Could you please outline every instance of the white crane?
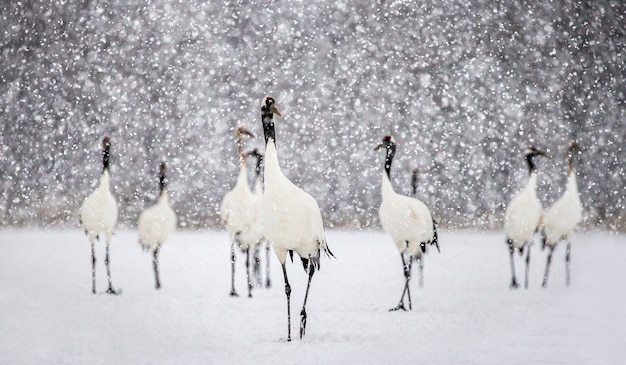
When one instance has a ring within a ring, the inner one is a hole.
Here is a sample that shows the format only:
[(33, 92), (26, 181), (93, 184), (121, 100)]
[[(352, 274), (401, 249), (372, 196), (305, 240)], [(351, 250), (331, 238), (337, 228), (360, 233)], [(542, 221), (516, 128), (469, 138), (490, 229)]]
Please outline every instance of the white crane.
[(320, 265), (321, 250), (329, 256), (333, 256), (327, 245), (320, 209), (315, 200), (308, 194), (296, 186), (283, 175), (279, 166), (275, 141), (274, 114), (281, 116), (272, 97), (267, 96), (262, 101), (261, 110), (262, 122), (266, 146), (264, 171), (265, 189), (261, 202), (261, 219), (264, 237), (271, 243), (274, 251), (282, 267), (284, 277), (287, 302), (288, 332), (287, 341), (291, 341), (291, 331), (290, 300), (291, 288), (289, 283), (285, 264), (287, 252), (293, 260), (293, 252), (297, 253), (301, 259), (304, 268), (308, 273), (308, 282), (301, 312), (300, 329), (300, 339), (305, 335), (306, 323), (306, 305), (312, 277)]
[(118, 209), (116, 201), (110, 190), (110, 173), (109, 169), (110, 153), (110, 136), (105, 136), (102, 141), (102, 160), (103, 168), (100, 179), (99, 184), (93, 192), (85, 198), (80, 209), (80, 221), (91, 244), (92, 256), (92, 293), (96, 294), (96, 266), (95, 241), (99, 240), (100, 234), (104, 235), (106, 242), (106, 251), (105, 262), (107, 273), (108, 285), (107, 294), (120, 294), (113, 288), (111, 277), (109, 251), (110, 242), (118, 216)]
[(539, 150), (534, 147), (529, 147), (524, 151), (524, 156), (528, 166), (530, 176), (524, 189), (520, 192), (511, 200), (506, 209), (504, 225), (506, 238), (506, 242), (509, 248), (512, 279), (510, 288), (515, 289), (519, 287), (516, 279), (514, 263), (514, 250), (518, 249), (521, 256), (526, 248), (525, 288), (528, 288), (528, 279), (530, 256), (530, 250), (535, 234), (539, 228), (541, 221), (543, 210), (541, 204), (536, 195), (537, 173), (533, 158), (537, 156), (546, 156), (544, 152)]
[(582, 208), (579, 196), (576, 178), (576, 173), (573, 163), (573, 155), (575, 151), (579, 150), (579, 146), (575, 141), (571, 141), (568, 148), (567, 153), (568, 170), (566, 187), (563, 194), (549, 209), (544, 216), (542, 233), (543, 243), (543, 247), (548, 246), (549, 250), (542, 287), (547, 287), (549, 271), (553, 253), (557, 244), (561, 241), (567, 241), (565, 257), (566, 265), (566, 285), (570, 284), (570, 259), (571, 239), (574, 230), (577, 225), (582, 219)]
[(138, 223), (139, 241), (145, 250), (150, 250), (153, 254), (153, 266), (155, 277), (155, 288), (160, 290), (161, 284), (160, 285), (158, 257), (161, 246), (176, 229), (176, 215), (170, 204), (167, 188), (166, 171), (166, 162), (161, 162), (159, 170), (159, 183), (160, 193), (156, 204), (144, 210), (139, 217)]
[(256, 159), (255, 170), (255, 184), (253, 193), (255, 197), (254, 207), (257, 211), (256, 219), (251, 228), (253, 236), (256, 236), (256, 244), (254, 248), (254, 267), (253, 272), (257, 286), (262, 286), (262, 278), (260, 261), (260, 251), (263, 245), (265, 244), (266, 277), (265, 286), (267, 288), (271, 287), (270, 268), (270, 245), (263, 236), (259, 213), (260, 209), (260, 200), (263, 194), (263, 190), (261, 178), (261, 168), (263, 160), (263, 155), (256, 148), (247, 153), (247, 157), (253, 157)]
[(246, 255), (246, 265), (248, 289), (248, 297), (251, 297), (252, 283), (250, 276), (250, 248), (254, 247), (256, 243), (256, 238), (252, 228), (257, 216), (257, 212), (254, 207), (255, 197), (249, 187), (247, 179), (246, 159), (243, 150), (243, 136), (255, 137), (244, 127), (241, 126), (236, 129), (235, 134), (238, 148), (239, 162), (239, 172), (235, 187), (230, 191), (225, 194), (221, 206), (220, 213), (221, 219), (227, 229), (231, 243), (231, 270), (232, 274), (231, 279), (231, 296), (238, 296), (235, 287), (235, 264), (236, 260), (235, 245)]
[(423, 256), (426, 252), (428, 245), (435, 245), (439, 252), (438, 239), (435, 222), (429, 210), (424, 203), (417, 199), (398, 194), (394, 191), (390, 181), (390, 170), (396, 149), (396, 144), (392, 136), (385, 136), (380, 144), (374, 150), (385, 149), (386, 154), (382, 179), (382, 201), (379, 210), (379, 217), (383, 228), (392, 238), (400, 254), (405, 278), (405, 283), (401, 298), (398, 305), (389, 311), (407, 310), (404, 304), (404, 296), (408, 295), (408, 308), (412, 309), (409, 283), (411, 278), (412, 263), (415, 259), (419, 264), (420, 282), (423, 274)]

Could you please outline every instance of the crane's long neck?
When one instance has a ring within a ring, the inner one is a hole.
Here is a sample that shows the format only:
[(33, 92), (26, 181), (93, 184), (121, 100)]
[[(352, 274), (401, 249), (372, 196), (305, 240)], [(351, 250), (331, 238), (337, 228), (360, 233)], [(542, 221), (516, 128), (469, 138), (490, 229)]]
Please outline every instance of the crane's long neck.
[(263, 161), (263, 157), (261, 155), (257, 155), (257, 159), (255, 169), (255, 175), (258, 180), (260, 180), (261, 170), (261, 166)]
[(237, 147), (238, 151), (239, 159), (240, 166), (245, 164), (245, 156), (243, 150), (243, 137), (241, 133), (237, 133), (236, 137), (237, 143)]
[(568, 175), (571, 175), (574, 170), (574, 160), (573, 156), (574, 152), (571, 148), (570, 150), (569, 148), (567, 156), (568, 170)]
[(103, 147), (102, 152), (102, 156), (103, 172), (109, 170), (110, 156), (110, 146), (109, 144), (105, 144)]
[(386, 147), (386, 149), (385, 166), (384, 164), (385, 171), (390, 181), (390, 171), (393, 159), (395, 154), (396, 148), (395, 144), (391, 144)]
[(262, 121), (265, 140), (266, 146), (267, 146), (269, 140), (271, 140), (275, 143), (275, 131), (273, 119), (273, 113), (270, 111), (262, 111)]
[(163, 168), (162, 168), (159, 175), (159, 179), (160, 195), (162, 195), (167, 188), (167, 185), (166, 174)]
[(529, 154), (525, 157), (529, 170), (529, 175), (532, 175), (535, 171), (536, 173), (536, 167), (533, 161), (534, 156), (533, 154)]

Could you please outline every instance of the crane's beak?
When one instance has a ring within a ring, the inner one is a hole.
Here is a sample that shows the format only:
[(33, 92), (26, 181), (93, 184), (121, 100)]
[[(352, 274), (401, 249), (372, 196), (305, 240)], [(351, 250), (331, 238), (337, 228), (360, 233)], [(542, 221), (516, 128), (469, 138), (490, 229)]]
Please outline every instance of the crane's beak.
[(274, 104), (273, 103), (270, 107), (270, 111), (280, 117), (282, 117), (282, 115), (279, 110), (278, 110)]
[(382, 144), (380, 144), (376, 147), (375, 147), (374, 151), (377, 151), (384, 147), (384, 145)]

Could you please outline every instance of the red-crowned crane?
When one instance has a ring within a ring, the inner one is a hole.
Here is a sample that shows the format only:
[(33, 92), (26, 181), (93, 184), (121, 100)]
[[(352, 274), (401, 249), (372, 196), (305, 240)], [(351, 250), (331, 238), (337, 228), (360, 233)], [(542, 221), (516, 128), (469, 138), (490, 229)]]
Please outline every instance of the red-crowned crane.
[(80, 221), (91, 244), (92, 257), (92, 293), (96, 294), (96, 266), (95, 241), (99, 239), (100, 235), (103, 235), (106, 241), (106, 251), (105, 262), (107, 273), (108, 285), (107, 294), (118, 294), (119, 292), (113, 288), (111, 279), (109, 249), (111, 237), (118, 218), (118, 210), (117, 203), (110, 190), (110, 172), (109, 168), (110, 156), (110, 148), (111, 144), (109, 136), (105, 136), (102, 141), (102, 163), (103, 167), (99, 183), (95, 190), (85, 198), (80, 209)]
[(516, 279), (514, 263), (514, 252), (516, 248), (522, 256), (525, 248), (526, 250), (525, 288), (528, 288), (528, 278), (530, 258), (530, 250), (535, 234), (539, 228), (543, 211), (541, 204), (536, 195), (537, 176), (536, 167), (534, 163), (533, 158), (537, 156), (546, 156), (544, 152), (539, 150), (534, 147), (528, 147), (524, 153), (524, 157), (527, 163), (529, 171), (529, 178), (526, 185), (523, 190), (516, 195), (510, 202), (506, 208), (504, 225), (506, 238), (506, 242), (509, 248), (512, 279), (510, 286), (511, 290), (519, 287)]
[(252, 230), (252, 226), (256, 220), (257, 212), (254, 207), (255, 197), (249, 187), (247, 178), (246, 159), (243, 150), (243, 136), (255, 137), (244, 127), (241, 126), (236, 129), (235, 134), (238, 149), (239, 161), (239, 172), (235, 187), (230, 191), (226, 193), (222, 201), (220, 212), (221, 219), (227, 229), (231, 245), (231, 296), (238, 296), (235, 287), (235, 264), (236, 260), (235, 245), (246, 255), (246, 273), (248, 289), (248, 297), (251, 297), (252, 283), (250, 275), (250, 249), (256, 245), (256, 238)]
[(390, 310), (407, 310), (404, 304), (404, 296), (408, 296), (408, 310), (412, 309), (410, 290), (410, 284), (412, 264), (414, 260), (418, 262), (420, 273), (420, 282), (423, 274), (423, 255), (427, 252), (427, 245), (435, 245), (439, 252), (438, 239), (435, 222), (427, 206), (420, 200), (396, 193), (391, 185), (390, 176), (391, 165), (396, 151), (396, 143), (392, 136), (385, 136), (381, 144), (377, 146), (375, 150), (385, 149), (386, 153), (382, 178), (382, 201), (379, 210), (379, 217), (383, 228), (392, 238), (400, 254), (405, 278), (405, 283), (402, 295), (398, 305)]
[(292, 258), (294, 252), (300, 257), (305, 271), (308, 271), (308, 282), (301, 312), (300, 329), (300, 339), (305, 335), (307, 315), (306, 310), (306, 304), (312, 278), (316, 270), (320, 269), (320, 259), (322, 250), (329, 256), (333, 255), (328, 248), (320, 208), (314, 199), (284, 176), (279, 165), (276, 147), (275, 127), (273, 118), (274, 114), (281, 116), (272, 97), (267, 96), (262, 100), (261, 115), (266, 147), (264, 173), (265, 189), (261, 202), (261, 210), (260, 214), (264, 237), (271, 243), (274, 251), (282, 267), (284, 277), (287, 302), (288, 334), (287, 341), (291, 341), (291, 320), (290, 301), (291, 287), (288, 280), (286, 265), (286, 257), (288, 252)]
[(568, 165), (567, 180), (565, 190), (563, 194), (548, 210), (543, 218), (542, 237), (543, 247), (547, 246), (549, 250), (542, 287), (547, 287), (549, 271), (553, 253), (557, 244), (561, 241), (567, 242), (565, 255), (566, 269), (566, 285), (570, 285), (570, 260), (571, 238), (575, 228), (582, 219), (582, 208), (579, 196), (573, 159), (575, 152), (579, 150), (579, 146), (575, 141), (571, 141), (567, 150), (567, 161)]
[(257, 217), (251, 228), (252, 233), (255, 237), (256, 244), (254, 248), (254, 252), (253, 256), (254, 260), (254, 267), (253, 272), (257, 286), (262, 286), (261, 262), (260, 255), (260, 251), (264, 245), (265, 248), (266, 272), (265, 288), (271, 287), (270, 266), (270, 245), (263, 236), (260, 218), (260, 200), (263, 194), (261, 175), (263, 159), (263, 155), (256, 148), (247, 153), (247, 157), (252, 157), (256, 159), (255, 168), (255, 181), (253, 194), (255, 195), (254, 207), (257, 211)]
[(160, 193), (156, 203), (143, 211), (139, 217), (138, 223), (139, 241), (144, 249), (152, 251), (153, 257), (153, 266), (155, 278), (155, 288), (159, 290), (161, 286), (160, 282), (158, 257), (161, 246), (176, 229), (176, 215), (170, 204), (167, 188), (166, 171), (166, 162), (161, 162), (159, 169), (159, 185)]

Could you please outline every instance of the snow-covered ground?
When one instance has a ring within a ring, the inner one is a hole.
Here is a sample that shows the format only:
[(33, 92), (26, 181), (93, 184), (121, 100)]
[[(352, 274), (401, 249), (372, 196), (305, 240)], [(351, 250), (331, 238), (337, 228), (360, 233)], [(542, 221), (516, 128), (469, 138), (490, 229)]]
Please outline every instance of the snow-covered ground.
[[(111, 244), (113, 286), (124, 289), (121, 296), (91, 295), (90, 247), (82, 231), (0, 230), (0, 364), (225, 364), (229, 363), (340, 364), (435, 364), (625, 364), (626, 360), (626, 236), (607, 233), (577, 233), (572, 250), (572, 286), (564, 287), (564, 246), (557, 248), (548, 289), (540, 288), (546, 254), (536, 244), (533, 248), (530, 288), (511, 291), (508, 252), (501, 233), (441, 232), (441, 255), (431, 251), (425, 260), (425, 286), (419, 289), (416, 278), (412, 281), (413, 311), (389, 313), (388, 309), (397, 304), (404, 283), (399, 256), (388, 236), (377, 232), (330, 232), (327, 240), (337, 259), (323, 260), (321, 271), (314, 276), (309, 300), (307, 335), (302, 341), (297, 338), (299, 317), (306, 277), (299, 262), (288, 265), (292, 291), (292, 343), (286, 343), (286, 306), (282, 274), (272, 253), (272, 289), (255, 289), (253, 299), (246, 298), (242, 255), (238, 256), (237, 288), (242, 297), (229, 298), (230, 284), (229, 245), (225, 234), (212, 232), (177, 232), (163, 248), (160, 255), (162, 290), (155, 291), (150, 254), (141, 251), (135, 231), (117, 232)], [(98, 247), (98, 291), (106, 290), (103, 244)], [(523, 280), (523, 261), (516, 255), (518, 275)]]

